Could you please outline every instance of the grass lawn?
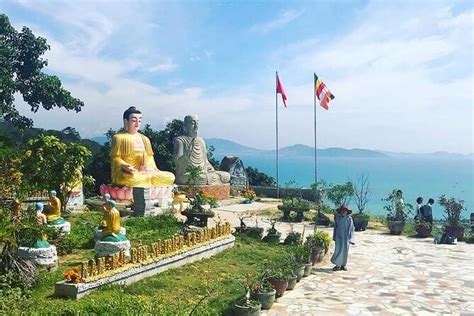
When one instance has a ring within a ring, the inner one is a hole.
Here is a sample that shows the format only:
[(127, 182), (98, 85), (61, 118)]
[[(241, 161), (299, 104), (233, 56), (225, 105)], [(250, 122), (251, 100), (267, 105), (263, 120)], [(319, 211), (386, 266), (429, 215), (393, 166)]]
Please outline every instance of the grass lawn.
[[(249, 274), (258, 275), (262, 264), (284, 259), (287, 252), (287, 246), (269, 244), (246, 237), (238, 237), (234, 247), (210, 258), (156, 275), (128, 286), (112, 285), (103, 287), (79, 300), (60, 299), (53, 296), (55, 282), (62, 280), (65, 271), (94, 256), (93, 244), (89, 240), (93, 230), (100, 220), (100, 213), (91, 212), (83, 214), (74, 214), (67, 217), (72, 224), (71, 239), (76, 246), (69, 254), (60, 257), (60, 265), (55, 272), (40, 271), (38, 284), (32, 289), (32, 298), (28, 300), (11, 300), (6, 304), (0, 304), (0, 314), (65, 314), (69, 315), (88, 314), (121, 314), (187, 315), (202, 300), (195, 311), (196, 315), (218, 315), (227, 314), (235, 301), (244, 296), (245, 290), (243, 281)], [(123, 220), (123, 224), (127, 229), (127, 235), (133, 243), (141, 241), (144, 245), (161, 238), (166, 238), (181, 230), (181, 225), (171, 216), (160, 216), (155, 218), (131, 218)]]

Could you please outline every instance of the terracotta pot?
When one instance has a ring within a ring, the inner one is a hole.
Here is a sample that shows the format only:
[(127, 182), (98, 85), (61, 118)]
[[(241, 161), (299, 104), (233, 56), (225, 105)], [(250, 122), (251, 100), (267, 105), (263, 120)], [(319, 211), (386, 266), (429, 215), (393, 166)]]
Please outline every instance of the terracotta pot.
[(273, 287), (276, 291), (276, 296), (279, 297), (283, 295), (283, 294), (286, 290), (288, 286), (288, 281), (286, 280), (273, 279), (269, 279), (270, 284), (271, 283)]

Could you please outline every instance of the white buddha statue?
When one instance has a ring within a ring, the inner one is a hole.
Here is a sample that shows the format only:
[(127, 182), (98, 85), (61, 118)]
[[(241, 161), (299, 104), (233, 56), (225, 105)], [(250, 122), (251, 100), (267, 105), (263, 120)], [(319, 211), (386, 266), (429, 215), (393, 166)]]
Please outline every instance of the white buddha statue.
[(176, 168), (176, 184), (188, 184), (189, 176), (187, 172), (188, 166), (200, 167), (202, 171), (199, 179), (196, 184), (203, 185), (216, 185), (229, 183), (230, 175), (228, 172), (216, 171), (207, 159), (207, 148), (204, 140), (197, 136), (199, 121), (197, 115), (187, 115), (184, 119), (184, 135), (177, 137), (174, 142), (174, 161)]

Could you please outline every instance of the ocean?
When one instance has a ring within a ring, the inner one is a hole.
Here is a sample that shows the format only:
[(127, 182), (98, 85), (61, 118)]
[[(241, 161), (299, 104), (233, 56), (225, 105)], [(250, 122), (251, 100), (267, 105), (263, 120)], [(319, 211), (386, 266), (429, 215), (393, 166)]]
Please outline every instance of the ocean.
[[(333, 184), (341, 184), (355, 179), (359, 173), (364, 173), (369, 176), (370, 186), (372, 194), (366, 208), (368, 212), (378, 215), (385, 215), (383, 208), (385, 202), (380, 199), (388, 196), (392, 190), (396, 188), (402, 190), (405, 202), (415, 206), (415, 201), (418, 196), (424, 197), (425, 204), (431, 198), (435, 199), (436, 203), (433, 208), (433, 214), (436, 219), (444, 219), (444, 210), (437, 202), (438, 198), (443, 194), (458, 199), (464, 200), (466, 209), (462, 214), (462, 218), (469, 218), (469, 214), (474, 211), (474, 159), (470, 157), (449, 158), (445, 157), (428, 157), (418, 156), (414, 157), (355, 158), (340, 158), (318, 157), (318, 178)], [(314, 158), (307, 156), (298, 157), (292, 156), (280, 156), (279, 181), (281, 187), (291, 181), (295, 181), (300, 188), (309, 187), (314, 181)], [(260, 171), (276, 177), (275, 157), (268, 155), (241, 155), (240, 157), (246, 167), (251, 166), (256, 168)], [(357, 210), (353, 200), (350, 204), (350, 209)]]

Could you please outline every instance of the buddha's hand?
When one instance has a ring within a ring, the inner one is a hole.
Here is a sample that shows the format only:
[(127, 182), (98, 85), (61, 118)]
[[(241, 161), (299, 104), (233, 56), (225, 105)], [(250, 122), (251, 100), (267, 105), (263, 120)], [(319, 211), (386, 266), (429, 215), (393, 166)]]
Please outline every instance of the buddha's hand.
[(143, 165), (139, 167), (139, 171), (142, 172), (147, 172), (148, 171), (146, 166), (144, 165)]
[(134, 173), (135, 171), (135, 170), (132, 166), (128, 165), (122, 165), (122, 170), (127, 173)]

